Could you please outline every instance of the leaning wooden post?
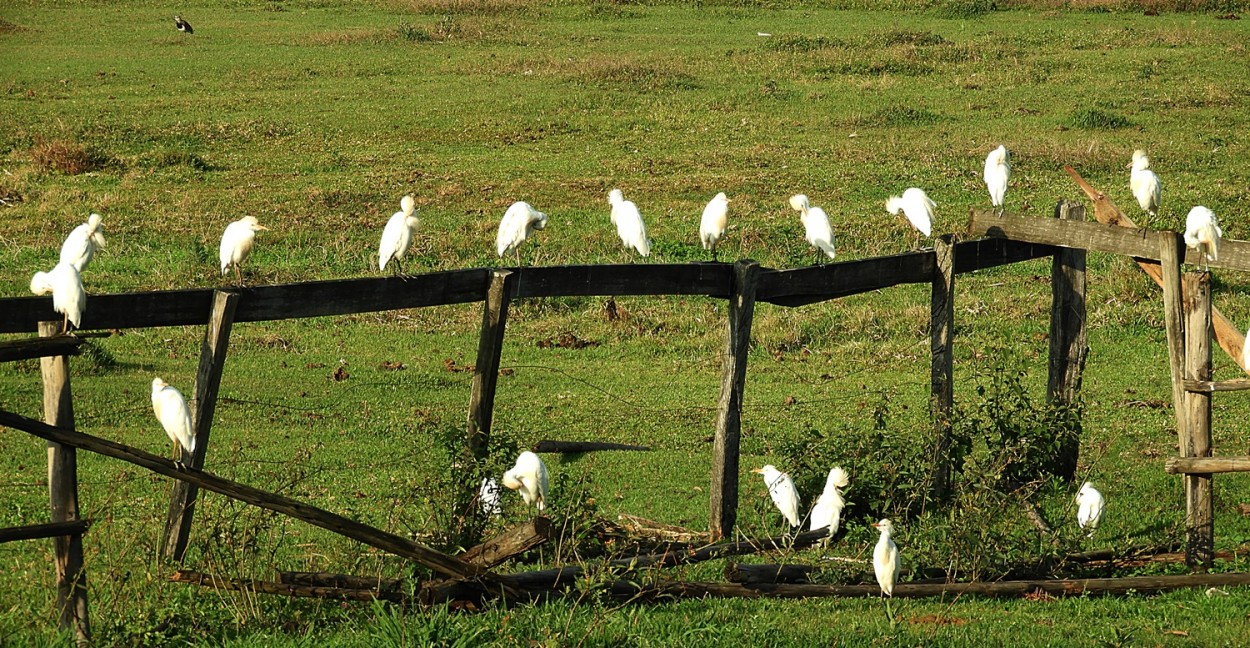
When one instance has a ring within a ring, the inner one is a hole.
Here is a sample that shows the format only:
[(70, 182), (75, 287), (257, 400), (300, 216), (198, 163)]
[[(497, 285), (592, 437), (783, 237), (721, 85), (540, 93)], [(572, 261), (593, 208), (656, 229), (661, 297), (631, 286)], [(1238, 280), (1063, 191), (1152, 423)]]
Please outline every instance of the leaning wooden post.
[[(482, 466), (489, 456), (489, 439), (492, 423), (494, 402), (511, 295), (516, 274), (509, 270), (496, 270), (491, 275), (483, 310), (483, 317), (477, 356), (473, 375), (466, 431), (465, 460), (475, 467)], [(456, 501), (456, 515), (464, 515), (466, 523), (462, 526), (459, 541), (462, 546), (472, 546), (480, 541), (483, 519), (479, 507), (473, 505), (478, 493), (478, 484), (470, 480), (461, 484), (463, 489)]]
[[(190, 468), (201, 469), (204, 465), (220, 382), (227, 354), (228, 343), (239, 295), (233, 292), (215, 291), (211, 312), (201, 349), (201, 356), (196, 378), (192, 417), (194, 441), (192, 454), (185, 462)], [(187, 548), (198, 491), (197, 485), (176, 480), (173, 485), (162, 544), (162, 556), (181, 563)]]
[(934, 449), (930, 496), (935, 501), (944, 501), (950, 496), (951, 474), (951, 463), (950, 452), (954, 399), (953, 394), (953, 352), (952, 348), (954, 308), (954, 242), (949, 234), (934, 240), (935, 262), (931, 294), (931, 386), (930, 411), (934, 429)]
[[(1082, 249), (1062, 248), (1053, 256), (1051, 281), (1052, 301), (1049, 341), (1048, 386), (1047, 396), (1049, 404), (1059, 406), (1075, 406), (1079, 401), (1083, 370), (1088, 353), (1086, 323), (1086, 251)], [(1081, 432), (1081, 421), (1078, 415), (1064, 419), (1072, 425), (1061, 441), (1056, 473), (1068, 482), (1074, 479), (1078, 462)], [(1055, 217), (1059, 219), (1085, 221), (1084, 207), (1077, 203), (1061, 201), (1055, 207)]]
[(761, 267), (757, 262), (747, 259), (736, 262), (733, 269), (734, 274), (728, 309), (728, 330), (726, 352), (722, 366), (721, 388), (714, 440), (712, 478), (710, 489), (710, 538), (713, 543), (726, 537), (735, 526), (738, 498), (739, 454), (742, 399), (744, 390), (756, 290)]
[[(1209, 272), (1187, 274), (1184, 278), (1184, 296), (1187, 313), (1186, 327), (1185, 378), (1189, 380), (1211, 380), (1212, 372), (1211, 341), (1212, 331), (1211, 308), (1211, 276)], [(1184, 478), (1187, 484), (1187, 533), (1186, 560), (1191, 567), (1204, 570), (1212, 566), (1214, 545), (1213, 521), (1212, 474), (1187, 474)], [(1189, 438), (1190, 457), (1211, 457), (1211, 393), (1187, 392), (1185, 398), (1186, 419), (1185, 432)]]
[[(57, 605), (60, 612), (59, 627), (64, 631), (73, 630), (77, 644), (87, 644), (90, 640), (87, 587), (83, 556), (82, 533), (54, 537), (54, 557), (58, 591)], [(47, 449), (48, 457), (48, 481), (52, 523), (80, 521), (75, 448), (49, 441)], [(74, 425), (68, 358), (64, 356), (41, 357), (44, 404), (44, 419), (49, 425), (72, 429)], [(62, 321), (39, 322), (39, 334), (43, 337), (55, 336), (61, 332)]]
[[(1183, 386), (1185, 375), (1185, 305), (1182, 295), (1182, 281), (1181, 264), (1184, 257), (1183, 239), (1179, 233), (1162, 231), (1159, 235), (1160, 247), (1161, 283), (1163, 291), (1164, 313), (1172, 388), (1173, 408), (1178, 439), (1178, 453), (1182, 458), (1191, 456), (1190, 438), (1186, 431), (1186, 392)], [(1186, 502), (1189, 498), (1189, 480), (1182, 479)]]

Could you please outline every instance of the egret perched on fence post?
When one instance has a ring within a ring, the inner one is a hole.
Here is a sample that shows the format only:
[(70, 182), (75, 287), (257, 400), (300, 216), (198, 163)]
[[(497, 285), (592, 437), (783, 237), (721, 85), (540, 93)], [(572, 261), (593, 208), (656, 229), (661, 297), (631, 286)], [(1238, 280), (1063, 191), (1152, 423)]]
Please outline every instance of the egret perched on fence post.
[(1076, 498), (1078, 505), (1077, 519), (1079, 528), (1083, 530), (1088, 529), (1086, 537), (1092, 537), (1099, 523), (1104, 507), (1105, 501), (1101, 493), (1093, 487), (1092, 483), (1087, 481), (1083, 483)]
[(154, 414), (175, 446), (175, 464), (185, 469), (187, 460), (189, 459), (194, 448), (194, 441), (190, 411), (182, 394), (175, 388), (169, 385), (159, 377), (153, 379), (151, 398)]
[[(887, 211), (893, 215), (897, 215), (902, 212), (915, 230), (925, 237), (930, 237), (932, 229), (932, 222), (936, 205), (926, 194), (922, 189), (912, 187), (903, 192), (902, 196), (891, 196), (887, 201), (886, 205)], [(915, 247), (919, 247), (919, 236), (917, 236)]]
[(1161, 186), (1158, 176), (1149, 168), (1150, 162), (1148, 157), (1143, 150), (1137, 149), (1132, 155), (1132, 160), (1128, 166), (1131, 170), (1130, 177), (1130, 187), (1134, 196), (1143, 210), (1147, 212), (1151, 218), (1155, 217), (1160, 204), (1161, 196)]
[(834, 235), (827, 215), (821, 207), (811, 207), (807, 196), (803, 194), (796, 194), (789, 199), (790, 206), (796, 211), (800, 212), (800, 219), (805, 228), (805, 238), (816, 250), (818, 262), (822, 251), (830, 259), (835, 258)]
[(810, 513), (810, 530), (814, 531), (827, 526), (830, 537), (839, 529), (841, 512), (845, 506), (845, 500), (840, 489), (846, 488), (849, 484), (848, 474), (843, 468), (834, 466), (829, 472), (824, 490), (817, 500)]
[(798, 515), (799, 503), (796, 489), (790, 476), (769, 464), (761, 468), (753, 469), (753, 473), (762, 475), (772, 500), (785, 519), (791, 527), (799, 527), (799, 521)]
[(618, 235), (626, 248), (632, 247), (643, 257), (649, 256), (651, 243), (647, 237), (645, 225), (640, 212), (635, 203), (625, 200), (620, 189), (613, 189), (609, 194), (609, 202), (611, 207), (610, 220), (616, 226)]
[(225, 275), (229, 267), (233, 265), (239, 286), (244, 285), (241, 269), (241, 264), (249, 256), (254, 244), (256, 231), (269, 229), (260, 225), (254, 216), (246, 216), (241, 219), (230, 223), (224, 231), (219, 250), (219, 256), (221, 267), (221, 274)]
[(1218, 260), (1219, 248), (1222, 235), (1222, 231), (1215, 216), (1211, 210), (1203, 206), (1194, 206), (1187, 215), (1186, 224), (1186, 229), (1183, 236), (1187, 246), (1195, 249), (1204, 255), (1204, 269), (1207, 262)]
[(711, 251), (713, 261), (717, 260), (716, 248), (719, 241), (725, 234), (727, 228), (728, 198), (724, 192), (720, 192), (706, 205), (703, 211), (700, 224), (700, 238), (703, 248)]
[(1010, 173), (1009, 155), (1005, 146), (1000, 145), (989, 153), (985, 161), (983, 178), (991, 198), (992, 206), (999, 209), (999, 215), (1003, 215), (1005, 195), (1007, 190)]
[(388, 263), (393, 260), (397, 275), (403, 273), (401, 261), (406, 255), (420, 221), (414, 214), (415, 202), (411, 195), (405, 195), (401, 200), (401, 210), (393, 214), (388, 221), (383, 231), (379, 246), (379, 270), (384, 270)]
[(513, 490), (518, 490), (527, 506), (536, 504), (537, 510), (542, 513), (545, 509), (549, 483), (549, 475), (548, 470), (542, 459), (532, 452), (526, 451), (520, 454), (514, 467), (505, 472), (501, 481), (503, 486)]
[(91, 213), (86, 223), (81, 224), (74, 228), (64, 241), (60, 251), (60, 262), (65, 263), (71, 263), (80, 274), (92, 260), (97, 249), (105, 247), (106, 243), (102, 226), (102, 217), (96, 213)]
[(36, 295), (52, 294), (54, 311), (64, 314), (62, 333), (69, 333), (71, 323), (75, 328), (79, 327), (82, 315), (86, 307), (86, 295), (79, 272), (72, 263), (60, 262), (49, 272), (36, 272), (31, 278), (30, 289)]
[(498, 229), (496, 245), (498, 255), (501, 259), (506, 253), (511, 252), (515, 254), (516, 262), (520, 266), (519, 248), (535, 230), (541, 230), (545, 228), (548, 219), (545, 214), (536, 210), (525, 201), (517, 201), (510, 206), (502, 218)]

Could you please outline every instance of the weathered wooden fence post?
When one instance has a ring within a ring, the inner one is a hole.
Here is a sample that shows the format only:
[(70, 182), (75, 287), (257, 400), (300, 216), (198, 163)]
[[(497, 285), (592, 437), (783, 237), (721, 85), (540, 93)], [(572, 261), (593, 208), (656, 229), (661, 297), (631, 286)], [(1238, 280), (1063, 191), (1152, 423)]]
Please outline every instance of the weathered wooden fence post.
[[(489, 440), (493, 416), (493, 410), (511, 294), (516, 276), (511, 270), (496, 270), (491, 275), (483, 310), (483, 317), (477, 356), (473, 374), (465, 440), (465, 460), (472, 466), (479, 466), (489, 458)], [(461, 545), (470, 546), (477, 544), (480, 539), (482, 524), (472, 523), (472, 519), (483, 520), (479, 507), (473, 505), (478, 495), (478, 484), (467, 481), (461, 484), (463, 490), (456, 499), (457, 513), (464, 513), (465, 520), (459, 540)]]
[[(1184, 278), (1184, 296), (1187, 313), (1185, 332), (1185, 379), (1190, 380), (1212, 380), (1211, 340), (1212, 336), (1211, 303), (1211, 276), (1209, 272), (1187, 274)], [(1186, 474), (1187, 508), (1186, 523), (1187, 529), (1186, 560), (1191, 567), (1204, 570), (1211, 566), (1213, 559), (1213, 517), (1212, 474)], [(1185, 398), (1186, 420), (1185, 433), (1189, 438), (1190, 457), (1211, 457), (1211, 393), (1187, 392)]]
[[(1049, 338), (1048, 388), (1047, 393), (1048, 402), (1053, 405), (1074, 406), (1079, 400), (1083, 370), (1088, 353), (1086, 323), (1086, 253), (1084, 249), (1062, 248), (1053, 256), (1051, 281), (1052, 302)], [(1073, 426), (1061, 443), (1056, 471), (1066, 482), (1074, 479), (1079, 458), (1081, 421), (1079, 417), (1066, 418)], [(1061, 201), (1055, 207), (1055, 217), (1059, 219), (1085, 221), (1084, 207), (1077, 203)]]
[(728, 331), (725, 357), (722, 366), (721, 388), (714, 440), (712, 478), (710, 489), (710, 539), (714, 542), (728, 536), (736, 523), (738, 495), (739, 457), (742, 397), (744, 390), (756, 291), (761, 268), (757, 262), (747, 259), (736, 262), (733, 269), (734, 277), (728, 307)]
[[(210, 316), (202, 343), (200, 362), (196, 375), (195, 392), (192, 408), (194, 444), (190, 458), (183, 461), (191, 468), (200, 469), (204, 466), (220, 382), (227, 354), (229, 338), (239, 295), (233, 292), (215, 291)], [(197, 485), (182, 481), (174, 481), (162, 542), (162, 556), (178, 562), (182, 562), (188, 543), (198, 491)]]
[[(1182, 280), (1181, 265), (1185, 255), (1183, 239), (1179, 233), (1162, 231), (1159, 235), (1161, 275), (1170, 372), (1172, 383), (1173, 408), (1178, 439), (1178, 453), (1182, 458), (1191, 456), (1190, 438), (1186, 431), (1186, 392), (1183, 386), (1186, 362), (1185, 321), (1185, 305), (1182, 294)], [(1182, 478), (1186, 502), (1189, 498), (1189, 479)]]
[[(54, 557), (58, 591), (57, 604), (60, 615), (59, 626), (62, 630), (73, 630), (77, 644), (86, 645), (90, 640), (87, 587), (83, 556), (82, 533), (54, 537)], [(48, 481), (52, 523), (80, 521), (77, 481), (76, 449), (54, 442), (48, 442)], [(45, 423), (59, 427), (74, 428), (74, 422), (68, 360), (66, 356), (41, 357)], [(43, 337), (50, 337), (61, 333), (62, 321), (39, 322), (39, 334)]]
[(951, 481), (951, 463), (950, 450), (954, 403), (953, 390), (953, 350), (954, 286), (955, 282), (954, 263), (954, 244), (950, 234), (934, 239), (935, 264), (931, 292), (931, 386), (930, 411), (934, 429), (934, 448), (930, 496), (935, 501), (943, 501), (949, 497)]

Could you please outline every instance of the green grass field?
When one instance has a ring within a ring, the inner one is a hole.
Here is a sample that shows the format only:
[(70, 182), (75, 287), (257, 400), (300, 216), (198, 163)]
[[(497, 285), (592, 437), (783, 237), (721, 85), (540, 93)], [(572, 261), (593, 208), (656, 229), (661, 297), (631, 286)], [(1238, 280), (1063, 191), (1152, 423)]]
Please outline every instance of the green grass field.
[[(1191, 205), (1210, 206), (1231, 238), (1247, 239), (1249, 83), (1244, 64), (1250, 33), (1221, 6), (1192, 13), (1025, 8), (985, 12), (981, 2), (954, 2), (921, 10), (841, 10), (797, 3), (675, 4), (477, 0), (249, 2), (207, 4), (12, 1), (0, 7), (0, 295), (26, 296), (31, 273), (52, 267), (62, 238), (92, 211), (102, 213), (109, 242), (83, 276), (89, 294), (219, 285), (215, 250), (223, 227), (246, 214), (266, 225), (247, 270), (257, 284), (376, 275), (377, 236), (405, 192), (415, 196), (422, 222), (408, 268), (419, 271), (495, 265), (494, 227), (512, 200), (527, 200), (551, 219), (523, 252), (529, 264), (626, 262), (608, 219), (607, 191), (620, 187), (644, 212), (657, 263), (705, 260), (696, 236), (700, 209), (719, 190), (733, 199), (723, 259), (751, 257), (772, 268), (808, 265), (814, 258), (787, 196), (802, 191), (831, 214), (841, 261), (910, 250), (912, 232), (883, 208), (888, 195), (921, 185), (939, 205), (934, 232), (961, 232), (970, 208), (990, 206), (979, 175), (986, 152), (1003, 142), (1014, 155), (1008, 211), (1044, 218), (1058, 199), (1082, 197), (1060, 167), (1069, 163), (1137, 219), (1126, 167), (1133, 148), (1146, 148), (1163, 183), (1163, 209), (1151, 227), (1179, 229)], [(82, 511), (97, 522), (85, 538), (93, 627), (100, 645), (730, 645), (1242, 645), (1250, 590), (1044, 601), (932, 600), (897, 602), (892, 626), (877, 600), (690, 601), (646, 607), (613, 605), (593, 597), (471, 615), (225, 593), (164, 582), (172, 568), (156, 559), (169, 482), (131, 466), (87, 454), (79, 457)], [(438, 487), (451, 479), (444, 440), (463, 426), (475, 353), (480, 305), (234, 326), (207, 469), (401, 533), (427, 540), (445, 519)], [(606, 317), (603, 299), (563, 298), (513, 305), (495, 414), (497, 472), (511, 463), (514, 449), (544, 438), (648, 443), (654, 452), (551, 458), (556, 508), (578, 524), (623, 512), (704, 529), (726, 306), (704, 298), (618, 298), (619, 319)], [(929, 288), (914, 285), (796, 309), (758, 306), (744, 409), (741, 532), (750, 536), (781, 530), (755, 466), (852, 465), (847, 538), (789, 559), (870, 558), (876, 518), (897, 514), (921, 489), (916, 453), (927, 428)], [(1184, 534), (1181, 483), (1162, 469), (1176, 442), (1159, 292), (1128, 258), (1089, 256), (1089, 343), (1080, 475), (1094, 479), (1109, 500), (1097, 537), (1083, 541), (1074, 529), (1073, 486), (1042, 482), (1025, 489), (1062, 530), (1062, 551), (1169, 542)], [(1043, 401), (1050, 300), (1048, 259), (959, 277), (955, 355), (960, 408), (971, 413), (997, 368), (1022, 372), (1030, 398)], [(161, 454), (170, 451), (147, 398), (154, 375), (190, 392), (203, 331), (192, 327), (123, 331), (71, 362), (78, 428)], [(222, 575), (270, 579), (278, 569), (421, 577), (402, 561), (289, 520), (208, 495), (201, 504), (187, 566)], [(987, 579), (1032, 569), (1053, 551), (1006, 496), (984, 487), (995, 466), (982, 448), (960, 480), (956, 507), (895, 519), (906, 569), (951, 568)], [(50, 542), (0, 544), (0, 645), (46, 645), (56, 637)], [(0, 527), (47, 521), (45, 444), (16, 430), (0, 433)], [(1236, 508), (1250, 499), (1250, 481), (1234, 475), (1216, 479), (1217, 550), (1250, 542), (1250, 523)], [(38, 363), (0, 364), (0, 406), (33, 417), (42, 410)], [(1221, 394), (1213, 400), (1217, 453), (1246, 454), (1244, 398)], [(1235, 322), (1250, 325), (1250, 281), (1221, 272), (1215, 304)], [(533, 558), (533, 564), (587, 559), (590, 548), (569, 539)], [(716, 580), (725, 565), (714, 561), (663, 575)], [(869, 566), (851, 563), (826, 576), (832, 582), (872, 579)], [(797, 474), (806, 511), (824, 474)], [(509, 491), (501, 527), (530, 515)], [(593, 344), (579, 349), (547, 344), (566, 332)], [(173, 30), (174, 10), (196, 26), (190, 37)], [(1177, 565), (1113, 571), (1117, 574), (1180, 572)], [(1241, 558), (1216, 562), (1219, 571), (1250, 570)], [(1217, 378), (1237, 375), (1235, 364), (1218, 356)]]

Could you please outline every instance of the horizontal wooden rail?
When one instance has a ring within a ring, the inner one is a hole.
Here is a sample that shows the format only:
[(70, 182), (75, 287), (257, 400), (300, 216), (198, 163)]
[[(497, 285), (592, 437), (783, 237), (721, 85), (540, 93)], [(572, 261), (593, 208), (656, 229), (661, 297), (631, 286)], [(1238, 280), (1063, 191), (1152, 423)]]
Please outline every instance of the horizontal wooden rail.
[(1233, 391), (1238, 391), (1250, 389), (1250, 378), (1243, 378), (1241, 379), (1233, 379), (1221, 381), (1187, 380), (1183, 380), (1183, 387), (1186, 391), (1196, 393), (1226, 392)]
[(204, 471), (177, 467), (172, 461), (123, 444), (68, 429), (53, 426), (0, 409), (0, 425), (23, 431), (46, 440), (85, 450), (134, 464), (153, 472), (197, 485), (201, 488), (262, 508), (280, 513), (383, 550), (415, 561), (439, 573), (456, 578), (482, 579), (488, 582), (499, 582), (497, 577), (485, 570), (411, 540), (371, 527), (294, 499), (235, 482)]
[(82, 519), (64, 522), (58, 522), (7, 528), (0, 529), (0, 543), (25, 540), (78, 535), (84, 534), (91, 524), (90, 520)]
[(80, 345), (85, 341), (81, 338), (73, 335), (56, 335), (58, 336), (32, 338), (0, 342), (0, 362), (6, 362), (26, 359), (70, 355), (76, 355), (80, 353)]
[[(967, 234), (974, 236), (984, 236), (1125, 255), (1137, 258), (1158, 261), (1160, 256), (1160, 235), (1172, 233), (1094, 222), (1085, 222), (1043, 218), (1030, 218), (1006, 215), (1001, 217), (992, 211), (972, 210)], [(1250, 271), (1250, 242), (1223, 238), (1220, 247), (1218, 261), (1208, 261), (1196, 250), (1187, 248), (1184, 262), (1195, 266)]]
[(1165, 471), (1170, 474), (1207, 474), (1237, 472), (1250, 472), (1250, 457), (1169, 457), (1165, 463)]

